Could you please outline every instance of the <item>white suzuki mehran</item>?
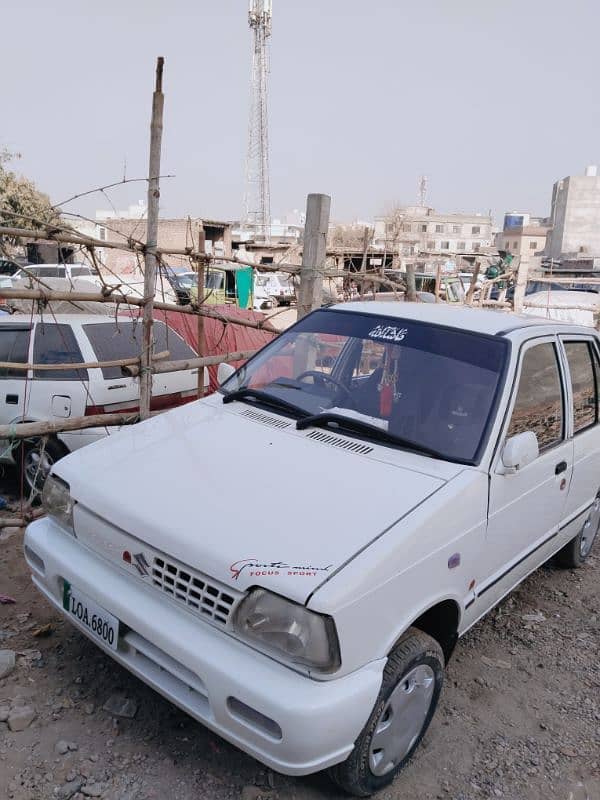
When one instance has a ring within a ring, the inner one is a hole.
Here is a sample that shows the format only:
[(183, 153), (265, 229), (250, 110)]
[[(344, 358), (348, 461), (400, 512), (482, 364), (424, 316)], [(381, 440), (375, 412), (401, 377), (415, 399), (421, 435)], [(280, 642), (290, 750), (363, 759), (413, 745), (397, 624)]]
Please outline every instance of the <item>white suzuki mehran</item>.
[[(60, 460), (44, 487), (47, 517), (28, 526), (24, 549), (36, 586), (61, 613), (108, 654), (199, 721), (275, 770), (297, 776), (328, 768), (335, 781), (350, 793), (366, 796), (391, 782), (419, 744), (434, 714), (442, 686), (444, 669), (458, 638), (525, 577), (553, 555), (564, 565), (580, 566), (590, 552), (600, 521), (599, 341), (594, 330), (529, 317), (441, 305), (364, 302), (314, 311), (271, 343), (224, 382), (219, 393), (139, 424)], [(255, 502), (267, 486), (272, 500), (270, 516)]]

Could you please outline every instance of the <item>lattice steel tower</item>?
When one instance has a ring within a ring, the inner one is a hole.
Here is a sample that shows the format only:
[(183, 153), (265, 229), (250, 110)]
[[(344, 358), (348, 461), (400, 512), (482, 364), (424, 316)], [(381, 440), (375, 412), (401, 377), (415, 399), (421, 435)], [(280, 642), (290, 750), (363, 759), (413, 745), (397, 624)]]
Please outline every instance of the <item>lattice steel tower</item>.
[(267, 94), (267, 79), (270, 68), (268, 40), (271, 34), (272, 20), (272, 0), (249, 0), (249, 24), (253, 34), (253, 53), (251, 87), (251, 101), (246, 169), (245, 222), (257, 229), (258, 235), (268, 241), (270, 237), (270, 195)]

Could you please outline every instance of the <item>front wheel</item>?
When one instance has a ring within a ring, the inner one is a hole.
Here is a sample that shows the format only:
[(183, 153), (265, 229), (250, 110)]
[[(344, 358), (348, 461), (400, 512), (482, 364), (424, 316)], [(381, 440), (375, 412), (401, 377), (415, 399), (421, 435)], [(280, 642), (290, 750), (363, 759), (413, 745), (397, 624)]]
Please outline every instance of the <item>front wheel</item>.
[(586, 560), (590, 553), (594, 542), (600, 528), (600, 491), (596, 497), (585, 521), (579, 533), (564, 547), (559, 551), (555, 558), (556, 563), (560, 566), (566, 568), (576, 568), (581, 567)]
[(410, 628), (389, 656), (384, 672), (381, 690), (368, 722), (357, 740), (350, 756), (342, 763), (330, 768), (329, 773), (334, 782), (354, 796), (366, 797), (390, 784), (407, 763), (425, 734), (435, 711), (443, 684), (444, 657), (440, 646), (433, 638), (415, 628)]
[(51, 437), (46, 440), (42, 438), (24, 441), (20, 447), (19, 471), (23, 475), (24, 489), (31, 504), (39, 504), (46, 479), (55, 463), (69, 453), (67, 448), (57, 439)]

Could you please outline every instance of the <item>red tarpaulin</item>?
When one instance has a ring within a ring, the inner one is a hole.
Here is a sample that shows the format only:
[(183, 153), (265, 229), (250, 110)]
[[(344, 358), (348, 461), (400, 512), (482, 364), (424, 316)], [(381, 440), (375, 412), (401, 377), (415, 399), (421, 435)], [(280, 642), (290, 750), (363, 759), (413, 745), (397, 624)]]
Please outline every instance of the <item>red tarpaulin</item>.
[[(274, 333), (230, 323), (226, 324), (210, 317), (204, 317), (205, 345), (205, 356), (216, 355), (245, 350), (255, 350), (261, 348), (275, 337)], [(154, 318), (165, 323), (179, 334), (195, 352), (198, 352), (197, 316), (174, 311), (154, 310)], [(249, 310), (243, 310), (231, 305), (211, 306), (210, 309), (224, 314), (258, 322), (266, 319), (262, 313)], [(211, 393), (217, 389), (217, 374), (218, 366), (208, 367)], [(237, 368), (244, 362), (231, 362)]]

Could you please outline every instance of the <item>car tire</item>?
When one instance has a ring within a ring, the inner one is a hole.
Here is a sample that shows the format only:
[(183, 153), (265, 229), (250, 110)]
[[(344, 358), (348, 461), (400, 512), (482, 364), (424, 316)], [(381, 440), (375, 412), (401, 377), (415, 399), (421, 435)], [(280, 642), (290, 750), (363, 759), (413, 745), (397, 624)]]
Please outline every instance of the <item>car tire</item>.
[(278, 307), (279, 306), (279, 302), (278, 298), (274, 296), (270, 296), (270, 298), (272, 302), (272, 308), (274, 309)]
[(560, 567), (573, 569), (581, 567), (585, 562), (589, 555), (600, 528), (600, 491), (599, 491), (581, 529), (576, 536), (561, 549), (555, 557), (555, 564)]
[(32, 504), (37, 504), (41, 501), (41, 497), (45, 480), (55, 463), (69, 453), (68, 448), (57, 439), (50, 436), (45, 442), (43, 438), (30, 439), (25, 441), (20, 445), (17, 460), (19, 476), (23, 476), (24, 491)]
[[(441, 647), (433, 638), (415, 628), (410, 628), (388, 657), (379, 694), (373, 710), (350, 755), (345, 761), (328, 769), (330, 777), (342, 790), (359, 797), (367, 797), (390, 784), (407, 763), (425, 734), (434, 714), (443, 685), (444, 657)], [(387, 749), (383, 745), (389, 742)]]

